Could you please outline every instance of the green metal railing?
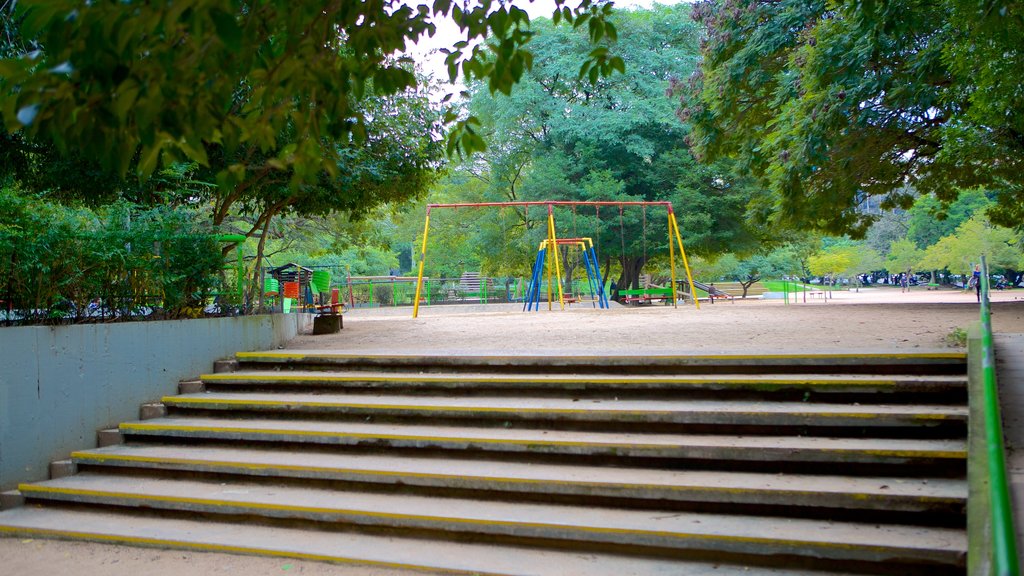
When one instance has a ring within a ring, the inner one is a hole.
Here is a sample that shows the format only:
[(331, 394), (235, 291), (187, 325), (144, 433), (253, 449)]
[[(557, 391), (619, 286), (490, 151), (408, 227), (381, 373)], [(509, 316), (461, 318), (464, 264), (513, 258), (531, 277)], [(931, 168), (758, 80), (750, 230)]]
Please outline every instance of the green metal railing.
[(980, 317), (983, 358), (982, 369), (984, 404), (985, 443), (987, 454), (990, 500), (990, 515), (992, 534), (991, 556), (994, 573), (1000, 576), (1019, 576), (1019, 562), (1016, 549), (1014, 522), (1006, 471), (1004, 441), (995, 369), (995, 359), (991, 323), (991, 308), (989, 298), (989, 277), (986, 259), (982, 257), (981, 272), (979, 280), (981, 288), (980, 303)]

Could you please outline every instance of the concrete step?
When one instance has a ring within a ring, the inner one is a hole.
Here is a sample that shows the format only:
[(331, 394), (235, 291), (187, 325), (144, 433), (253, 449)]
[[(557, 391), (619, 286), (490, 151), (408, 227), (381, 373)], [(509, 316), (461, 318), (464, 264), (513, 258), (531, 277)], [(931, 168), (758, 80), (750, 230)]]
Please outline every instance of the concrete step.
[(283, 391), (266, 393), (234, 393), (226, 392), (165, 396), (162, 401), (168, 407), (183, 410), (237, 411), (362, 417), (443, 418), (512, 421), (538, 421), (673, 424), (751, 425), (756, 426), (835, 426), (880, 427), (935, 426), (946, 423), (966, 423), (967, 407), (942, 405), (859, 405), (795, 402), (696, 400), (645, 400), (581, 398), (577, 399), (533, 397), (459, 397), (379, 395), (333, 393), (315, 394)]
[(286, 420), (168, 417), (120, 424), (120, 431), (127, 436), (302, 443), (343, 446), (362, 446), (442, 450), (469, 450), (508, 453), (651, 458), (673, 458), (762, 462), (825, 462), (838, 463), (917, 464), (946, 462), (959, 465), (966, 460), (966, 448), (964, 440), (926, 439), (820, 438), (816, 437), (649, 434), (382, 424), (312, 420)]
[(636, 391), (675, 392), (688, 390), (707, 391), (749, 391), (766, 392), (790, 390), (820, 393), (945, 393), (966, 391), (966, 375), (950, 375), (800, 374), (703, 374), (689, 375), (667, 374), (555, 374), (533, 373), (501, 374), (480, 372), (460, 373), (422, 373), (346, 370), (325, 371), (307, 370), (245, 370), (227, 373), (205, 374), (199, 378), (208, 386), (322, 387), (335, 389), (385, 389), (482, 390), (505, 391), (509, 390), (630, 392)]
[(47, 537), (80, 539), (145, 546), (165, 547), (372, 565), (383, 567), (435, 570), (484, 575), (513, 574), (525, 576), (676, 576), (680, 574), (691, 576), (826, 576), (852, 573), (845, 570), (833, 572), (727, 564), (717, 560), (658, 559), (591, 551), (581, 552), (490, 544), (430, 540), (344, 532), (320, 531), (225, 521), (163, 518), (86, 510), (24, 507), (0, 513), (0, 533), (30, 538)]
[(719, 555), (768, 556), (782, 555), (857, 562), (928, 563), (963, 566), (966, 553), (966, 536), (963, 530), (914, 526), (880, 525), (751, 516), (608, 508), (371, 493), (304, 487), (210, 482), (97, 474), (81, 474), (38, 484), (22, 484), (18, 489), (30, 500), (52, 500), (69, 503), (165, 509), (193, 513), (256, 516), (294, 520), (351, 524), (404, 530), (487, 535), (509, 541), (568, 541), (655, 549), (697, 551)]
[(967, 496), (967, 485), (963, 479), (878, 477), (867, 478), (823, 475), (750, 473), (722, 471), (674, 470), (512, 462), (451, 457), (447, 458), (332, 453), (291, 450), (284, 451), (239, 447), (136, 445), (129, 444), (72, 453), (72, 459), (81, 467), (151, 470), (319, 480), (418, 488), (430, 492), (451, 490), (540, 497), (548, 496), (589, 501), (597, 498), (657, 502), (664, 506), (698, 503), (741, 505), (787, 506), (799, 514), (798, 508), (817, 508), (963, 514)]
[(499, 370), (532, 368), (544, 372), (559, 370), (625, 369), (632, 372), (669, 368), (674, 372), (726, 369), (741, 370), (750, 369), (759, 373), (782, 369), (834, 370), (836, 366), (857, 371), (867, 369), (900, 372), (912, 370), (916, 373), (931, 371), (964, 373), (966, 366), (966, 353), (945, 350), (924, 351), (909, 353), (886, 351), (855, 353), (813, 353), (783, 354), (770, 352), (749, 354), (633, 355), (571, 355), (550, 354), (509, 356), (499, 353), (492, 355), (475, 355), (349, 354), (326, 350), (304, 350), (278, 351), (237, 353), (236, 358), (244, 364), (278, 364), (393, 368), (398, 367), (452, 367), (460, 369), (484, 368), (488, 370)]

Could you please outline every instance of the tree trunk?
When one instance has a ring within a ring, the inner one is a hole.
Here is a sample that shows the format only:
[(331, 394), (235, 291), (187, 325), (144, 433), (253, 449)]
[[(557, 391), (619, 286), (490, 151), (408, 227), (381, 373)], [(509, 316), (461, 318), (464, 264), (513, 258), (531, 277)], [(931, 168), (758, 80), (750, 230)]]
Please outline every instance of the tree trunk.
[(643, 256), (623, 256), (620, 261), (622, 264), (622, 271), (619, 278), (618, 285), (620, 289), (640, 289), (640, 277), (645, 261)]
[(265, 291), (262, 284), (262, 261), (264, 254), (265, 244), (269, 229), (272, 220), (272, 216), (268, 216), (263, 228), (258, 245), (255, 260), (252, 286), (258, 291), (258, 300), (253, 298), (249, 298), (249, 302), (258, 301), (257, 307), (257, 311), (262, 312), (265, 300)]
[(748, 277), (745, 281), (741, 279), (739, 282), (742, 288), (742, 292), (741, 299), (745, 299), (747, 296), (749, 287), (761, 279), (759, 276), (752, 279)]
[(568, 246), (562, 246), (560, 252), (560, 256), (562, 260), (562, 269), (563, 275), (562, 279), (563, 289), (563, 293), (568, 296), (572, 294), (572, 281), (575, 270), (579, 263), (578, 260), (572, 261), (568, 258), (569, 248)]

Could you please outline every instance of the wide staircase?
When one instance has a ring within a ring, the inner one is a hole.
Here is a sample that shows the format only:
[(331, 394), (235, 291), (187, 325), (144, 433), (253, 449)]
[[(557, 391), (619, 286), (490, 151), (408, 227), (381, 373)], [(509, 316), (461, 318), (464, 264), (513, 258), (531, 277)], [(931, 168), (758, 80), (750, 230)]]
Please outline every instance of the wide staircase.
[(237, 370), (206, 375), (144, 412), (148, 419), (126, 423), (103, 437), (115, 444), (72, 454), (74, 474), (20, 486), (27, 505), (0, 512), (0, 532), (430, 569), (473, 574), (963, 574), (966, 568), (966, 360), (962, 353), (586, 357), (382, 356), (278, 352), (239, 354)]

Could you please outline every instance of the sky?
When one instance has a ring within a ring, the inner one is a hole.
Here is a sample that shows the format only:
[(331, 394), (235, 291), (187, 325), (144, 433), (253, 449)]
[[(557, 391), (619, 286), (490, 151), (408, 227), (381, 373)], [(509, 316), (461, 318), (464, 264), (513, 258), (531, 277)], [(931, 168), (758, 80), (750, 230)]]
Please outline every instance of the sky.
[[(421, 38), (417, 44), (410, 47), (407, 53), (414, 58), (417, 62), (421, 62), (425, 72), (433, 73), (435, 78), (441, 81), (447, 81), (448, 74), (444, 64), (445, 54), (438, 52), (438, 48), (449, 48), (458, 41), (463, 39), (456, 25), (448, 19), (436, 22), (438, 31), (432, 38)], [(516, 6), (526, 11), (532, 19), (540, 17), (550, 18), (555, 5), (553, 0), (512, 0), (509, 4)], [(613, 5), (617, 8), (649, 8), (652, 4), (671, 5), (680, 3), (686, 0), (626, 0), (616, 0)], [(425, 0), (406, 0), (407, 5), (414, 6), (425, 3)], [(577, 4), (573, 0), (568, 0), (567, 4), (571, 6)]]

